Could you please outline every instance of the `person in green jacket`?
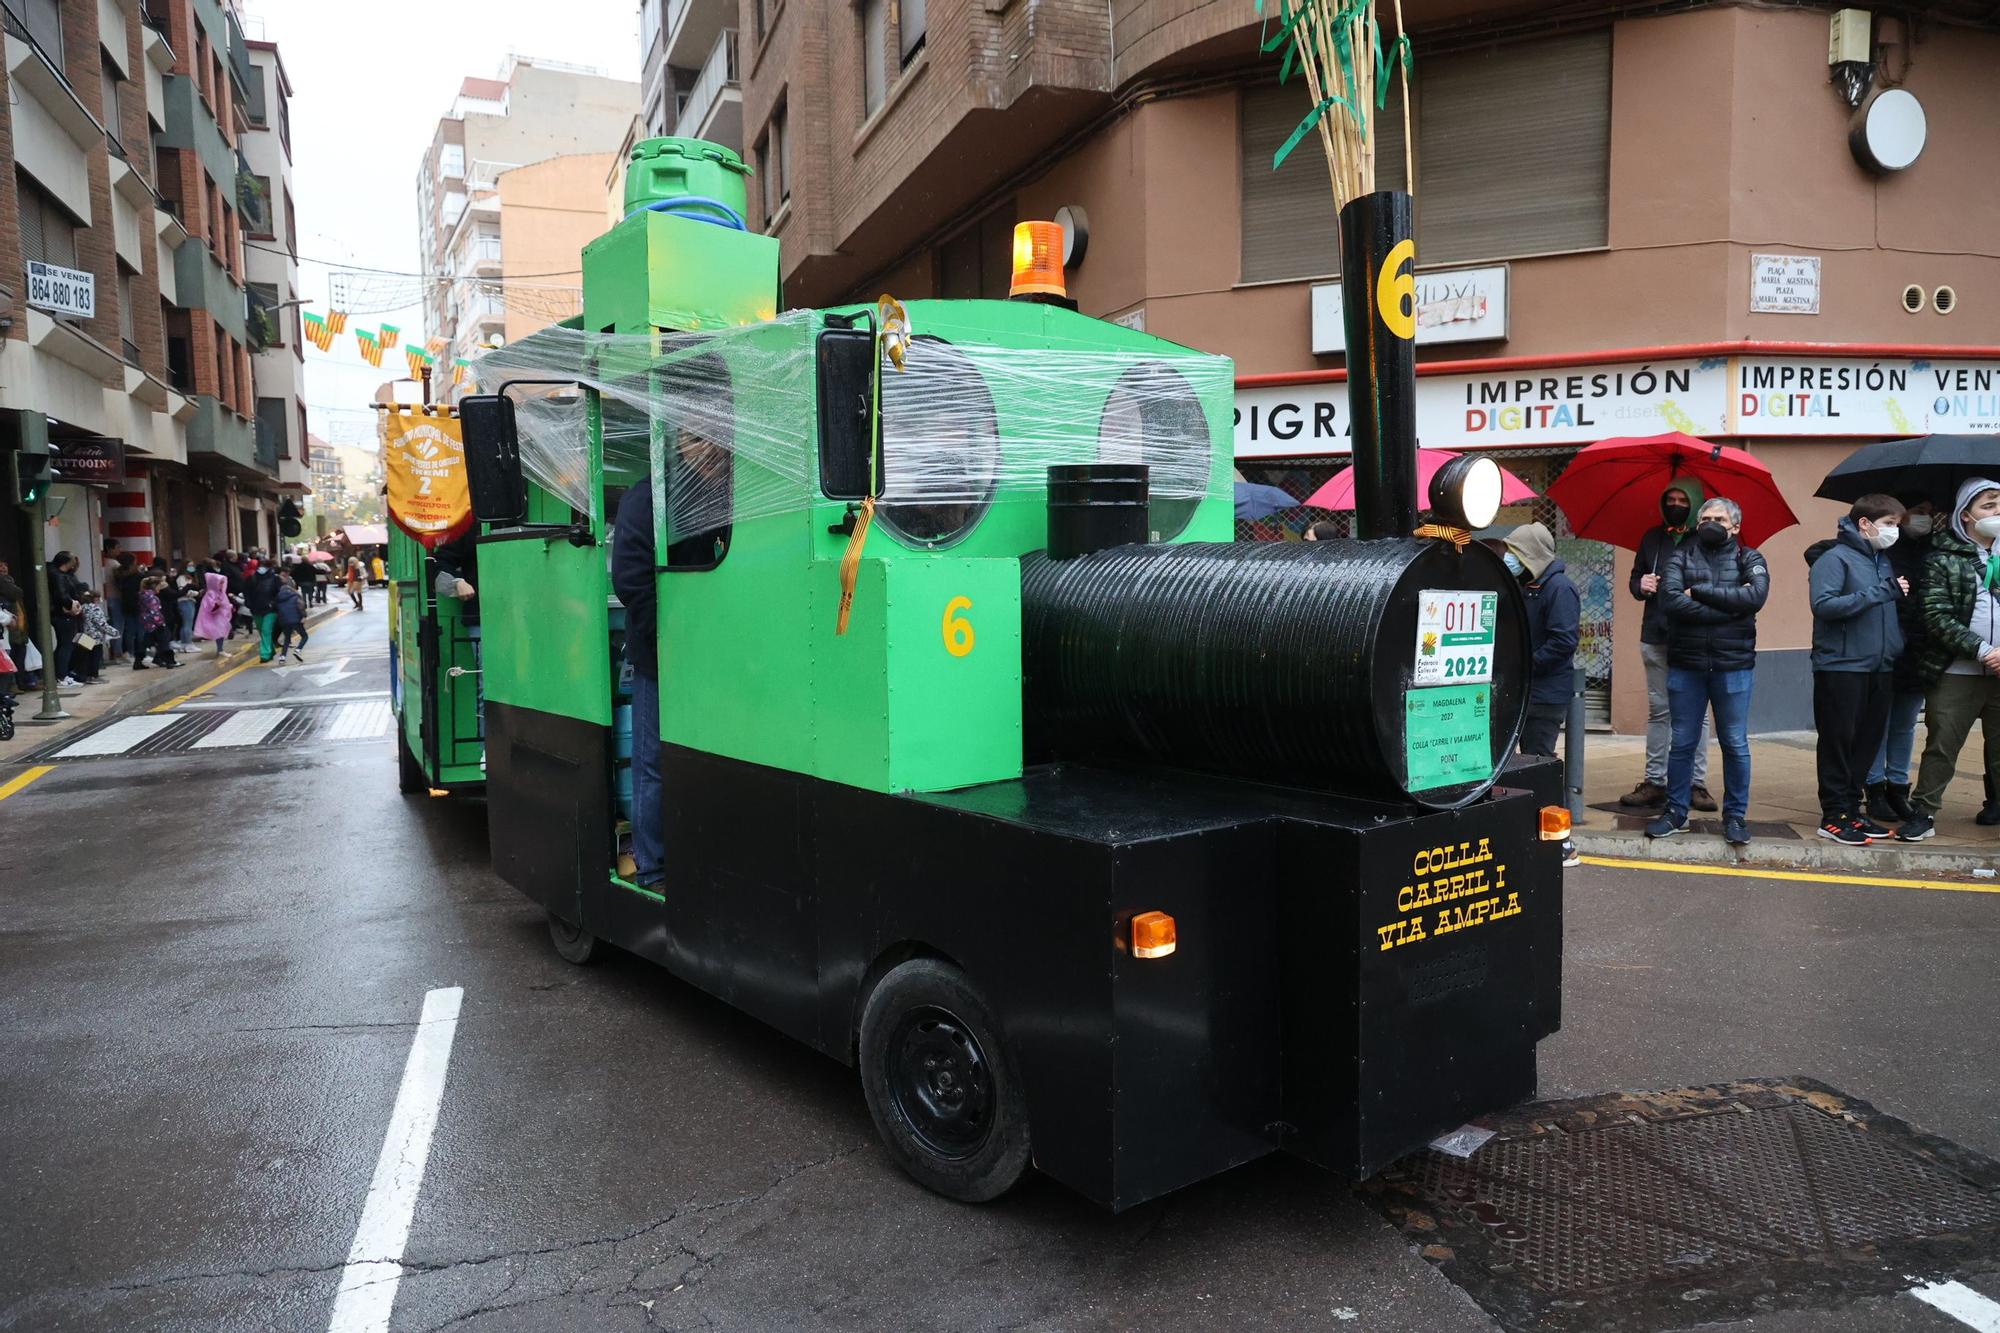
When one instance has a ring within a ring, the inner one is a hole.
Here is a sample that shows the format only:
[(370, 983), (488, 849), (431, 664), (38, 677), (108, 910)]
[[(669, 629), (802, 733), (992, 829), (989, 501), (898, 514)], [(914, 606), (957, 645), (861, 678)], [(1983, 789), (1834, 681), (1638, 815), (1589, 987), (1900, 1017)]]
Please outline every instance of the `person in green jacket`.
[(1917, 674), (1925, 686), (1927, 739), (1911, 804), (1914, 814), (1897, 832), (1898, 841), (1919, 841), (1933, 836), (1935, 817), (1974, 721), (1982, 725), (1985, 772), (1990, 780), (2000, 773), (2000, 553), (2000, 481), (1982, 477), (1963, 482), (1952, 506), (1948, 525), (1934, 530), (1923, 592), (1926, 638)]

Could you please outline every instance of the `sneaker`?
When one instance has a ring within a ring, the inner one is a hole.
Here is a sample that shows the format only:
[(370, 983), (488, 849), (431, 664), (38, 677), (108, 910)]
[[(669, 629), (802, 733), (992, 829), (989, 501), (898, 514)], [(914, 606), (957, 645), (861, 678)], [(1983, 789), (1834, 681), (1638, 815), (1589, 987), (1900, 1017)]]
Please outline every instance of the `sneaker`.
[(1891, 830), (1869, 817), (1860, 817), (1850, 817), (1851, 823), (1863, 834), (1872, 840), (1889, 838)]
[(302, 651), (297, 648), (292, 648), (291, 653), (292, 657), (297, 661), (302, 662), (304, 660)]
[(58, 688), (74, 688), (78, 686), (82, 683), (71, 675), (67, 675), (59, 679), (58, 684)]
[(1632, 791), (1619, 798), (1619, 805), (1638, 809), (1663, 805), (1667, 796), (1665, 790), (1660, 784), (1647, 780), (1642, 780)]
[(1915, 842), (1924, 840), (1933, 836), (1935, 832), (1933, 817), (1921, 810), (1916, 810), (1910, 819), (1903, 822), (1895, 834), (1896, 840), (1904, 842)]
[(1707, 812), (1714, 812), (1720, 807), (1703, 784), (1697, 783), (1690, 787), (1690, 805), (1693, 810)]
[(1684, 813), (1677, 816), (1674, 812), (1668, 811), (1649, 823), (1645, 830), (1645, 835), (1650, 839), (1660, 839), (1687, 832), (1686, 817)]
[(1836, 816), (1824, 820), (1817, 830), (1819, 836), (1850, 846), (1864, 846), (1869, 844), (1870, 838), (1860, 830), (1852, 816)]
[(1742, 817), (1728, 816), (1723, 819), (1723, 835), (1728, 845), (1741, 847), (1749, 844), (1750, 838), (1746, 820)]
[(1565, 868), (1579, 866), (1581, 862), (1580, 855), (1572, 840), (1565, 839), (1561, 846), (1562, 854), (1562, 864)]

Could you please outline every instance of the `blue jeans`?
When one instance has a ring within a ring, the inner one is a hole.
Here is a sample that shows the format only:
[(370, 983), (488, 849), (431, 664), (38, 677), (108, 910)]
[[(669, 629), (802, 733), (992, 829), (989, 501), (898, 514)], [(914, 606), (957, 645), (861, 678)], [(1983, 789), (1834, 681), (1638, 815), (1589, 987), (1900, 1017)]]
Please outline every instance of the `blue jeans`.
[(1885, 782), (1908, 786), (1912, 780), (1909, 769), (1914, 747), (1914, 731), (1924, 708), (1925, 697), (1922, 691), (1896, 692), (1892, 695), (1888, 730), (1865, 779), (1868, 786)]
[(1669, 668), (1668, 687), (1672, 720), (1672, 741), (1668, 766), (1666, 814), (1677, 823), (1686, 817), (1689, 805), (1694, 755), (1700, 743), (1704, 715), (1712, 708), (1717, 738), (1722, 750), (1725, 791), (1722, 805), (1724, 817), (1746, 818), (1751, 771), (1747, 721), (1752, 692), (1753, 671), (1701, 672)]
[(664, 872), (663, 788), (658, 680), (634, 670), (632, 684), (633, 734), (632, 774), (633, 778), (633, 852), (638, 880), (643, 883), (659, 878)]

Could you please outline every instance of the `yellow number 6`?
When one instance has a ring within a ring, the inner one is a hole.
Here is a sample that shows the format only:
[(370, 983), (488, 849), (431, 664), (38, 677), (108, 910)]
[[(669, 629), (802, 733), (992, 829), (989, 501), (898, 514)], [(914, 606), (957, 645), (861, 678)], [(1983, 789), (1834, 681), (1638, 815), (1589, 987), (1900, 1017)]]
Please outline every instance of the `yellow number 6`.
[[(1393, 247), (1381, 266), (1376, 286), (1376, 300), (1381, 319), (1390, 332), (1402, 340), (1414, 339), (1416, 328), (1413, 269), (1415, 248), (1414, 240), (1406, 237)], [(1399, 271), (1408, 263), (1413, 271)]]
[(966, 596), (956, 596), (949, 601), (945, 609), (942, 624), (942, 634), (945, 648), (954, 657), (965, 657), (973, 650), (975, 643), (975, 631), (970, 621), (958, 613), (972, 609), (973, 601)]

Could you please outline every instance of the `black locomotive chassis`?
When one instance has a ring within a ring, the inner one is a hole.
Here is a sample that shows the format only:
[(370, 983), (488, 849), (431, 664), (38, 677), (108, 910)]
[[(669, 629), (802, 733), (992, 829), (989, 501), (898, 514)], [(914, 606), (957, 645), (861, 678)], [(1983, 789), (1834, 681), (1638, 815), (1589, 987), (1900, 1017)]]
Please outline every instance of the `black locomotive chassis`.
[[(502, 819), (515, 781), (535, 780), (557, 749), (589, 764), (591, 726), (537, 714), (525, 727), (504, 708), (488, 763), (497, 868), (535, 900), (832, 1056), (853, 1063), (858, 1015), (870, 984), (898, 961), (924, 953), (955, 962), (990, 1001), (1025, 1084), (1036, 1166), (1099, 1203), (1122, 1209), (1281, 1148), (1359, 1179), (1446, 1130), (1534, 1095), (1536, 1042), (1559, 1026), (1561, 856), (1537, 837), (1539, 806), (1559, 800), (1560, 766), (1520, 760), (1486, 798), (1459, 811), (1429, 812), (1178, 773), (1069, 766), (1036, 769), (1021, 779), (940, 795), (884, 795), (669, 745), (664, 756), (669, 881), (664, 906), (618, 887), (574, 853), (607, 834), (592, 800), (512, 801), (525, 822)], [(1179, 948), (1163, 960), (1129, 954), (1130, 917), (1152, 909), (1177, 918)], [(581, 867), (574, 899), (555, 883), (570, 863)], [(509, 755), (511, 744), (533, 737), (533, 752)]]

